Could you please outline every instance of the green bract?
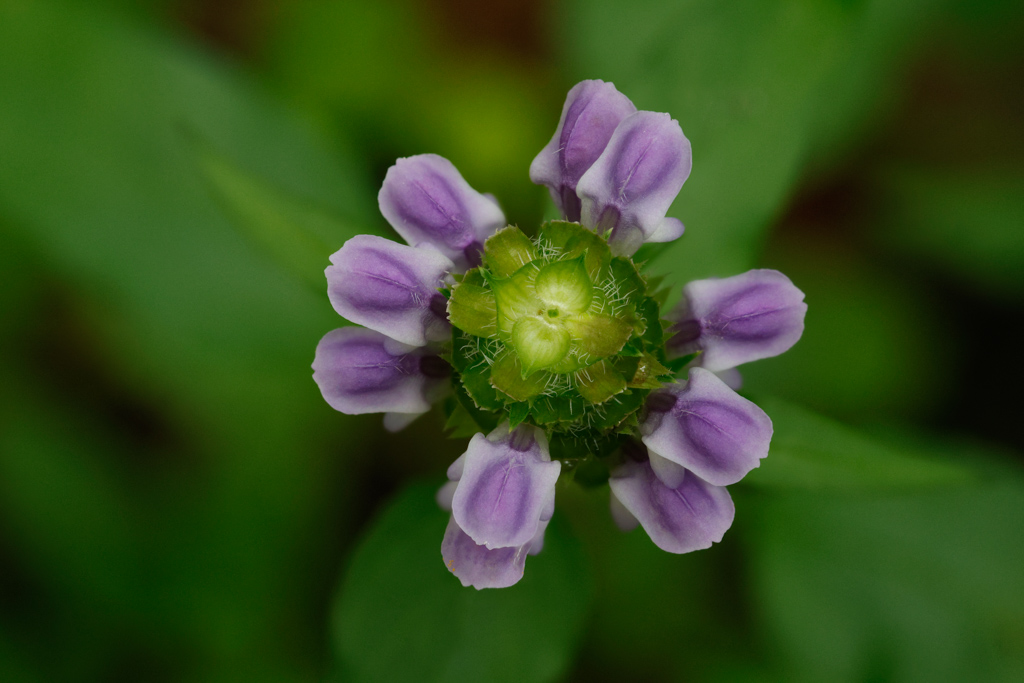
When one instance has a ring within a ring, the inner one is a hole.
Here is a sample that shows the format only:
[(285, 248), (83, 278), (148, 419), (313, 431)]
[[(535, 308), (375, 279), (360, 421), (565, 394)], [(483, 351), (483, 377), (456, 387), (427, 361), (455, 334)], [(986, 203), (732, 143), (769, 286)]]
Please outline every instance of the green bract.
[(454, 329), (451, 356), (459, 415), (452, 415), (452, 425), (468, 418), (483, 431), (507, 418), (512, 426), (526, 421), (546, 429), (552, 437), (553, 453), (569, 448), (566, 458), (598, 454), (621, 433), (636, 428), (636, 415), (649, 391), (673, 379), (673, 370), (667, 367), (659, 304), (630, 258), (613, 257), (606, 240), (575, 222), (552, 221), (541, 226), (538, 236), (531, 239), (514, 226), (505, 227), (487, 240), (481, 266), (468, 271), (451, 290), (447, 310)]

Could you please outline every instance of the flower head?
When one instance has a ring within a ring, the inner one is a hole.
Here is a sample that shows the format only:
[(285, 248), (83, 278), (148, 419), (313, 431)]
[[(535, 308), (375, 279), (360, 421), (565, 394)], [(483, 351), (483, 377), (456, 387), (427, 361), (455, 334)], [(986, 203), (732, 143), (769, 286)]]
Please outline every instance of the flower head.
[(507, 224), (495, 200), (472, 189), (450, 162), (432, 154), (400, 159), (388, 172), (379, 195), (381, 212), (408, 245), (362, 234), (345, 243), (326, 268), (329, 298), (340, 315), (369, 329), (343, 328), (328, 333), (317, 347), (313, 375), (329, 405), (344, 413), (384, 412), (386, 427), (399, 430), (443, 397), (450, 420), (478, 427), (464, 454), (451, 465), (437, 502), (452, 514), (441, 545), (444, 563), (465, 585), (478, 588), (511, 586), (523, 576), (526, 556), (542, 550), (545, 529), (554, 512), (556, 482), (566, 474), (590, 486), (609, 484), (612, 516), (623, 529), (641, 524), (656, 545), (672, 553), (690, 552), (720, 541), (736, 512), (725, 486), (738, 481), (768, 454), (772, 422), (758, 406), (736, 393), (739, 364), (779, 354), (800, 339), (806, 307), (802, 294), (782, 273), (764, 270), (688, 284), (679, 307), (662, 316), (664, 294), (631, 258), (641, 244), (671, 241), (683, 235), (683, 223), (666, 214), (692, 169), (690, 143), (668, 114), (640, 111), (610, 83), (586, 80), (570, 90), (554, 136), (529, 167), (532, 181), (546, 186), (563, 217), (528, 233)]

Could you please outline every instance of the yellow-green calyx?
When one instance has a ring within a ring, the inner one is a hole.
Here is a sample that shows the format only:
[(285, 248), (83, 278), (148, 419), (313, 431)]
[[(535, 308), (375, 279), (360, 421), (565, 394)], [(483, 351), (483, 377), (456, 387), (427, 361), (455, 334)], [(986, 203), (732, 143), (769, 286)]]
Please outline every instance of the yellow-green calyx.
[(509, 419), (514, 425), (526, 420), (555, 432), (605, 434), (632, 426), (645, 394), (671, 378), (672, 371), (666, 366), (658, 301), (648, 291), (647, 283), (629, 258), (613, 257), (605, 239), (576, 223), (555, 221), (544, 224), (532, 240), (513, 225), (501, 230), (486, 241), (482, 265), (467, 272), (449, 293), (448, 314), (453, 327), (452, 363), (457, 397), (477, 423)]

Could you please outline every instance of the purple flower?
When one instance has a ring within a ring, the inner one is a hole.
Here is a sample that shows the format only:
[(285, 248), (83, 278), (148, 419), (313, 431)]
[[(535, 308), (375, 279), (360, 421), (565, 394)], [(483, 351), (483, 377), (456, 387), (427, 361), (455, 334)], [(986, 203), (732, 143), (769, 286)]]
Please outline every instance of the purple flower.
[(694, 281), (685, 286), (683, 300), (667, 318), (674, 321), (666, 348), (671, 356), (701, 353), (690, 365), (687, 381), (674, 383), (652, 393), (646, 401), (647, 415), (639, 428), (647, 454), (616, 469), (611, 479), (613, 517), (624, 529), (639, 522), (658, 546), (670, 552), (689, 552), (719, 541), (732, 522), (733, 506), (724, 486), (737, 482), (767, 455), (772, 432), (771, 420), (759, 407), (734, 392), (742, 382), (736, 365), (780, 354), (793, 346), (802, 334), (807, 306), (802, 292), (784, 275), (774, 270), (754, 270), (731, 278)]
[[(690, 282), (678, 307), (670, 313), (669, 340), (646, 334), (636, 320), (661, 318), (657, 302), (631, 256), (643, 243), (671, 241), (683, 234), (683, 223), (666, 214), (691, 171), (691, 148), (678, 122), (666, 114), (639, 110), (609, 82), (583, 81), (569, 91), (555, 134), (530, 166), (530, 179), (545, 186), (568, 222), (547, 222), (533, 238), (511, 226), (487, 242), (506, 222), (496, 200), (473, 190), (449, 161), (429, 154), (400, 159), (387, 173), (378, 197), (382, 214), (408, 245), (361, 234), (342, 245), (326, 270), (329, 300), (340, 315), (361, 326), (336, 329), (321, 339), (313, 365), (315, 380), (329, 405), (347, 414), (384, 412), (386, 429), (399, 430), (425, 411), (454, 384), (459, 391), (451, 423), (500, 424), (489, 434), (475, 433), (437, 494), (438, 505), (452, 513), (440, 548), (445, 565), (466, 587), (508, 587), (522, 579), (527, 555), (540, 553), (555, 504), (555, 487), (563, 467), (549, 453), (548, 436), (588, 445), (562, 450), (577, 461), (608, 457), (612, 516), (623, 529), (642, 525), (655, 544), (673, 554), (694, 551), (720, 541), (732, 522), (735, 510), (726, 486), (739, 481), (767, 455), (773, 424), (759, 407), (734, 392), (741, 380), (736, 365), (782, 353), (800, 338), (806, 309), (801, 292), (781, 273), (759, 269), (731, 278)], [(685, 381), (674, 381), (668, 359), (695, 353)], [(624, 415), (605, 409), (612, 401), (632, 412)]]
[(673, 383), (653, 392), (647, 399), (647, 415), (640, 427), (643, 442), (626, 462), (614, 471), (610, 480), (613, 516), (623, 529), (638, 520), (656, 545), (669, 552), (682, 553), (705, 548), (720, 540), (732, 522), (735, 509), (724, 486), (738, 481), (767, 455), (772, 432), (771, 420), (759, 407), (738, 395), (713, 373), (702, 368), (691, 368), (686, 382)]
[(669, 552), (680, 554), (708, 548), (715, 542), (719, 542), (732, 523), (735, 511), (729, 492), (723, 487), (711, 485), (678, 465), (675, 474), (667, 479), (652, 466), (656, 455), (652, 454), (648, 462), (627, 461), (613, 473), (609, 483), (612, 493), (612, 515), (619, 527), (627, 530), (639, 523), (658, 547)]
[(696, 364), (715, 372), (729, 370), (741, 364), (778, 355), (792, 347), (802, 335), (807, 305), (803, 302), (804, 294), (783, 274), (774, 270), (752, 270), (740, 275), (722, 279), (708, 279), (691, 282), (684, 288), (682, 301), (667, 317), (675, 322), (668, 330), (674, 334), (667, 343), (667, 350), (677, 356), (701, 351)]
[(667, 114), (641, 111), (629, 116), (620, 123), (603, 153), (579, 181), (577, 193), (582, 201), (582, 222), (602, 234), (609, 231), (609, 243), (619, 254), (631, 254), (645, 242), (670, 242), (683, 234), (683, 226), (680, 220), (664, 216), (689, 175), (692, 163), (690, 145), (677, 122)]
[(711, 372), (702, 368), (690, 368), (687, 381), (670, 384), (650, 394), (647, 403), (648, 414), (640, 428), (643, 442), (649, 450), (691, 471), (712, 484), (722, 486), (738, 482), (767, 455), (772, 432), (771, 420), (758, 406), (736, 393)]
[(449, 160), (433, 154), (424, 154), (398, 160), (388, 171), (378, 197), (381, 212), (396, 231), (412, 246), (429, 244), (448, 256), (461, 270), (477, 265), (484, 241), (505, 224), (504, 214), (493, 199), (472, 189)]
[(619, 254), (630, 255), (645, 242), (668, 242), (683, 235), (683, 223), (665, 215), (689, 175), (692, 163), (691, 148), (678, 123), (667, 114), (639, 111), (609, 83), (585, 80), (569, 91), (555, 136), (534, 160), (530, 170), (531, 181), (548, 186), (553, 199), (568, 221), (577, 221), (603, 235), (607, 234), (613, 250)]
[(409, 247), (377, 236), (359, 235), (347, 241), (331, 258), (332, 266), (326, 269), (329, 297), (336, 311), (348, 320), (372, 328), (408, 345), (421, 346), (450, 337), (451, 331), (445, 312), (446, 300), (437, 290), (454, 267), (452, 261), (432, 247)]
[[(339, 411), (348, 414), (383, 412), (391, 414), (416, 416), (427, 411), (443, 389), (448, 372), (445, 362), (427, 349), (411, 347), (395, 341), (376, 331), (362, 328), (348, 327), (334, 330), (323, 337), (318, 345), (313, 365), (314, 378), (329, 405)], [(388, 421), (393, 424), (401, 423), (403, 419), (395, 417)]]
[(488, 435), (476, 434), (471, 440), (467, 451), (454, 462), (447, 473), (450, 480), (437, 491), (437, 504), (453, 513), (440, 547), (444, 564), (466, 586), (477, 588), (506, 588), (521, 580), (527, 555), (537, 555), (544, 547), (544, 534), (555, 508), (555, 486), (562, 463), (551, 461), (544, 431), (522, 424), (510, 433), (506, 423)]
[(510, 432), (506, 422), (487, 436), (478, 434), (473, 437), (466, 452), (448, 470), (449, 482), (438, 493), (439, 504), (453, 513), (442, 545), (442, 555), (446, 565), (465, 585), (478, 588), (505, 587), (514, 584), (523, 576), (526, 555), (540, 553), (547, 524), (554, 512), (555, 486), (562, 463), (550, 459), (545, 436), (541, 430), (523, 424)]
[(504, 216), (493, 200), (473, 190), (449, 161), (435, 155), (420, 155), (399, 160), (388, 172), (379, 195), (381, 212), (412, 247), (378, 237), (361, 234), (347, 241), (331, 258), (332, 265), (326, 269), (329, 298), (339, 314), (370, 329), (342, 328), (328, 333), (319, 343), (313, 365), (315, 379), (327, 403), (344, 414), (385, 412), (385, 428), (397, 431), (430, 408), (431, 403), (442, 395), (451, 369), (431, 344), (450, 337), (445, 298), (438, 291), (451, 272), (460, 272), (477, 259), (484, 240), (504, 224)]
[(551, 461), (543, 431), (524, 425), (509, 434), (507, 424), (488, 435), (478, 434), (473, 437), (464, 456), (463, 470), (453, 498), (453, 514), (460, 527), (478, 543), (492, 549), (527, 544), (536, 534), (540, 521), (550, 519), (554, 505), (554, 486), (560, 472), (561, 462)]
[(610, 83), (597, 80), (588, 80), (577, 84), (568, 93), (556, 131), (551, 140), (533, 161), (530, 167), (530, 179), (535, 183), (547, 186), (555, 204), (570, 221), (579, 221), (581, 209), (580, 199), (576, 194), (577, 183), (603, 152), (616, 128), (623, 119), (636, 111), (636, 107)]

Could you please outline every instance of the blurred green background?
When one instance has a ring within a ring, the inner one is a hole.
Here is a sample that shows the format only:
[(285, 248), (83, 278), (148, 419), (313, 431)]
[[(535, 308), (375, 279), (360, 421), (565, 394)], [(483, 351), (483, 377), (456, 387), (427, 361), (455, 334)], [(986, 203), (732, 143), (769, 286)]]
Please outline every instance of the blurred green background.
[[(1024, 3), (998, 0), (749, 0), (518, 0), (164, 0), (0, 1), (0, 681), (1024, 681), (1024, 492), (1020, 346), (1024, 303)], [(642, 109), (671, 112), (694, 145), (694, 170), (672, 210), (689, 228), (653, 265), (675, 283), (763, 266), (783, 269), (807, 294), (806, 335), (790, 353), (744, 368), (747, 390), (777, 424), (770, 458), (735, 488), (736, 523), (719, 546), (687, 556), (663, 554), (639, 530), (621, 535), (607, 516), (608, 492), (564, 484), (546, 546), (514, 589), (479, 592), (461, 588), (439, 561), (446, 516), (432, 502), (433, 489), (465, 442), (445, 439), (440, 415), (427, 416), (399, 435), (383, 432), (379, 416), (343, 417), (323, 403), (308, 368), (320, 336), (342, 323), (328, 303), (321, 273), (327, 254), (357, 232), (389, 233), (374, 200), (385, 171), (397, 157), (433, 151), (451, 159), (475, 188), (498, 195), (511, 222), (533, 227), (550, 210), (545, 191), (528, 182), (528, 163), (553, 133), (567, 88), (584, 77), (611, 80)]]

